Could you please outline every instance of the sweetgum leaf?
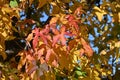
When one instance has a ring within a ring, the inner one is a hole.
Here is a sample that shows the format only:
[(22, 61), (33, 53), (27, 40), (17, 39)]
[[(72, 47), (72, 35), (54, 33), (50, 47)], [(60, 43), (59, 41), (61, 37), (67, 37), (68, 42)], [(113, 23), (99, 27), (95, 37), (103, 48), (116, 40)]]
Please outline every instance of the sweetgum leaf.
[(85, 49), (85, 53), (87, 53), (87, 56), (90, 57), (93, 55), (93, 51), (89, 44), (82, 38), (81, 39), (81, 43), (83, 46), (84, 51)]
[(39, 28), (34, 28), (36, 29), (32, 32), (35, 33), (35, 36), (33, 40), (33, 47), (34, 49), (37, 45), (38, 43), (39, 32)]

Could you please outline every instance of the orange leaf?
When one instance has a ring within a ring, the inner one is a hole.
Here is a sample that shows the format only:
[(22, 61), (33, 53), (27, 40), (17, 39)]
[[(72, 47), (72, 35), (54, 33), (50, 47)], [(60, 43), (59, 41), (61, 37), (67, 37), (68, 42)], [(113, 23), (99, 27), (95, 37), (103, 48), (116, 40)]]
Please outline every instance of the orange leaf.
[(26, 39), (26, 41), (30, 42), (33, 38), (33, 33), (31, 33), (31, 35), (30, 33)]
[(86, 54), (87, 54), (88, 57), (91, 57), (93, 55), (93, 51), (89, 44), (82, 38), (81, 39), (81, 44), (83, 45), (83, 49), (84, 49)]
[(53, 24), (57, 22), (59, 18), (58, 17), (54, 17), (50, 20), (50, 24)]

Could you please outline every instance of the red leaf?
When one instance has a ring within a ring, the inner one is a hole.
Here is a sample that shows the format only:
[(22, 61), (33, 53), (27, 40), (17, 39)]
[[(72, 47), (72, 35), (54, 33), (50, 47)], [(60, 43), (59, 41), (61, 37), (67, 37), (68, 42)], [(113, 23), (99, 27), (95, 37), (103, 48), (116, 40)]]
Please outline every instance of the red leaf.
[(33, 31), (33, 32), (35, 35), (34, 39), (33, 40), (33, 48), (35, 49), (38, 43), (39, 32), (39, 28), (35, 28)]
[(68, 19), (68, 23), (70, 27), (74, 27), (77, 32), (78, 32), (79, 28), (78, 23), (79, 21), (75, 19), (76, 18), (72, 15), (67, 15), (66, 18)]
[(52, 63), (53, 66), (57, 67), (58, 66), (58, 62), (54, 59)]
[(49, 25), (46, 25), (44, 30), (43, 28), (40, 32), (42, 34), (48, 34), (50, 30)]
[(38, 36), (35, 36), (33, 40), (33, 48), (35, 49), (38, 43)]
[(66, 39), (64, 35), (65, 34), (61, 35), (60, 36), (60, 40), (63, 46), (64, 45), (66, 44)]
[(33, 30), (33, 32), (35, 35), (34, 39), (33, 40), (33, 48), (36, 48), (37, 45), (39, 40), (38, 38), (40, 37), (43, 41), (46, 45), (47, 44), (47, 40), (51, 39), (50, 35), (48, 35), (48, 34), (50, 30), (48, 25), (46, 25), (45, 29), (39, 30), (39, 28), (35, 28), (35, 30)]
[(52, 29), (55, 33), (57, 35), (53, 36), (53, 45), (51, 46), (53, 46), (59, 41), (63, 44), (61, 45), (66, 45), (66, 39), (65, 35), (70, 36), (74, 36), (72, 34), (66, 31), (66, 27), (65, 26), (61, 26), (60, 30), (59, 32), (56, 28), (56, 31), (54, 27), (54, 29)]
[(46, 59), (46, 61), (49, 61), (49, 58), (51, 54), (51, 50), (49, 50), (51, 49), (47, 50)]
[(59, 40), (59, 36), (61, 35), (55, 35), (57, 36), (53, 36), (53, 42), (52, 46), (54, 46), (57, 42)]

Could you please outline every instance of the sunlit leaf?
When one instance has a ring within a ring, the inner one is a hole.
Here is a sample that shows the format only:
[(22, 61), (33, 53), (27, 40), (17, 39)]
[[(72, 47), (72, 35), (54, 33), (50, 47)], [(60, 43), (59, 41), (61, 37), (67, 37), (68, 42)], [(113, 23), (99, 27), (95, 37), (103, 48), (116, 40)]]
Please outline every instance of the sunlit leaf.
[(107, 14), (105, 11), (100, 9), (101, 8), (95, 7), (94, 6), (95, 13), (97, 16), (99, 21), (102, 21), (103, 17), (103, 15)]
[(100, 55), (106, 55), (107, 54), (106, 50), (102, 50), (100, 53)]
[(50, 20), (50, 24), (53, 24), (57, 22), (58, 18), (59, 17), (54, 17)]
[(103, 17), (104, 14), (103, 14), (99, 12), (95, 12), (95, 13), (97, 16), (99, 21), (102, 21)]
[(85, 48), (85, 51), (90, 58), (93, 54), (93, 51), (89, 44), (82, 38), (81, 39), (81, 45), (82, 43), (84, 50)]
[(17, 67), (19, 71), (21, 69), (23, 65), (25, 65), (26, 60), (25, 55), (25, 51), (22, 51), (17, 54), (20, 56), (21, 56), (21, 58), (19, 62), (18, 67)]
[(29, 43), (33, 38), (33, 33), (31, 33), (31, 35), (30, 33), (26, 39)]

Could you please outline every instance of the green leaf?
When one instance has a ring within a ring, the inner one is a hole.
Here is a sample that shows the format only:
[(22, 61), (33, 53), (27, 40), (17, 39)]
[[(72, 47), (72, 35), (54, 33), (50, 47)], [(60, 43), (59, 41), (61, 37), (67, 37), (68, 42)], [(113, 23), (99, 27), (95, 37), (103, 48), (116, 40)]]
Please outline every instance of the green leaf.
[(11, 0), (10, 2), (10, 6), (13, 7), (11, 8), (18, 7), (18, 4), (16, 0)]
[(82, 72), (80, 71), (75, 71), (75, 73), (79, 76), (83, 75), (82, 74)]
[(81, 68), (80, 67), (76, 67), (76, 71), (77, 70), (81, 71)]

